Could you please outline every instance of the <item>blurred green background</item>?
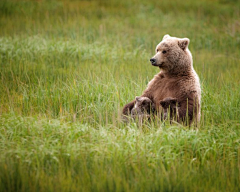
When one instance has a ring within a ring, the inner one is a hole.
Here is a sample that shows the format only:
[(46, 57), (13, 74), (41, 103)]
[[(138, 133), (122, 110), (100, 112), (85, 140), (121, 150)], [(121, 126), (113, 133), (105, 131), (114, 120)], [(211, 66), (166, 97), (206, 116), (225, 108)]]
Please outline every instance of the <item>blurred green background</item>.
[[(240, 0), (215, 0), (187, 1), (175, 0), (170, 1), (140, 0), (53, 1), (41, 0), (36, 1), (0, 0), (0, 150), (0, 191), (152, 191), (238, 191), (240, 178), (240, 147), (239, 143), (240, 109)], [(155, 47), (165, 34), (181, 38), (186, 37), (190, 39), (189, 48), (193, 56), (194, 67), (200, 78), (202, 89), (202, 117), (199, 129), (183, 127), (160, 122), (155, 122), (140, 128), (134, 123), (124, 124), (119, 121), (122, 107), (144, 91), (148, 83), (160, 69), (151, 66), (149, 60), (154, 54)]]

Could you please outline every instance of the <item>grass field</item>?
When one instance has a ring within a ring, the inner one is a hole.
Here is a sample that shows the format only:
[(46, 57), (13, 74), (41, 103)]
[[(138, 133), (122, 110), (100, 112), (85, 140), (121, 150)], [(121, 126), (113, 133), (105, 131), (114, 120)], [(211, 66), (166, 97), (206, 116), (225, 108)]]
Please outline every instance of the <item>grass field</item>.
[[(208, 1), (175, 0), (171, 1), (139, 0), (54, 1), (40, 0), (36, 1), (0, 0), (0, 159), (0, 191), (240, 191), (240, 5), (239, 1), (214, 0)], [(122, 107), (144, 91), (147, 84), (160, 69), (151, 66), (149, 60), (154, 53), (155, 47), (166, 33), (178, 37), (187, 37), (191, 40), (189, 47), (193, 56), (194, 67), (200, 77), (202, 89), (202, 117), (199, 129), (184, 127), (161, 122), (154, 122), (139, 128), (135, 123), (125, 124), (119, 120)]]

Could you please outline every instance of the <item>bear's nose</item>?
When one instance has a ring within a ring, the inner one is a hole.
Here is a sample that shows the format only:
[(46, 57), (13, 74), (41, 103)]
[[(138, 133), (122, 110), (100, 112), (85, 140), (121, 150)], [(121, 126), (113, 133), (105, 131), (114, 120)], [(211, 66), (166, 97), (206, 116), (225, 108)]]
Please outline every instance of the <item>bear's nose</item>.
[(152, 64), (152, 65), (156, 64), (156, 59), (152, 58), (151, 57), (150, 61)]

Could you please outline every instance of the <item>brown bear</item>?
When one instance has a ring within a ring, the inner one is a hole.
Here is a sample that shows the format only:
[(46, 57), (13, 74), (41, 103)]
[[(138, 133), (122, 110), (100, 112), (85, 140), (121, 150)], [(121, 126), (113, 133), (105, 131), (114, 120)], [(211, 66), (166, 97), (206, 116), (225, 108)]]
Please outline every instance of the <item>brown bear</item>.
[(178, 111), (180, 107), (180, 102), (179, 104), (176, 98), (172, 98), (168, 97), (168, 98), (163, 99), (165, 100), (160, 101), (160, 104), (163, 109), (162, 114), (162, 119), (165, 120), (168, 118), (170, 119), (170, 123), (172, 120), (179, 121), (179, 113)]
[(137, 96), (135, 99), (135, 103), (134, 106), (131, 111), (131, 117), (134, 119), (138, 118), (141, 119), (149, 119), (151, 114), (153, 114), (155, 111), (155, 106), (153, 102), (147, 97), (141, 97)]
[[(154, 104), (157, 111), (161, 112), (162, 108), (160, 104), (160, 101), (168, 97), (177, 98), (178, 102), (182, 104), (178, 111), (179, 115), (179, 119), (178, 122), (186, 124), (194, 122), (195, 126), (200, 120), (200, 113), (201, 91), (200, 83), (199, 78), (193, 67), (192, 55), (188, 48), (190, 40), (187, 38), (178, 38), (165, 35), (160, 43), (156, 46), (156, 53), (150, 60), (152, 66), (160, 67), (160, 72), (149, 82), (147, 87), (145, 91), (143, 92), (142, 97), (147, 97), (152, 100)], [(122, 112), (123, 116), (129, 116), (135, 104), (135, 100), (125, 105)]]

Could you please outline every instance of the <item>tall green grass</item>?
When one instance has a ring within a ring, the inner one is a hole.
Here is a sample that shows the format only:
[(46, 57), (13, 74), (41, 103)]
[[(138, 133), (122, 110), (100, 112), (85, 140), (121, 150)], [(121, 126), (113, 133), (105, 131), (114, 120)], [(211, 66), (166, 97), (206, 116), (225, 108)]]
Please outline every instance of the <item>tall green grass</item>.
[[(239, 1), (201, 1), (197, 2), (176, 0), (172, 1), (119, 1), (115, 0), (105, 1), (25, 1), (3, 0), (0, 4), (0, 154), (0, 191), (239, 191), (240, 172), (240, 75), (240, 48)], [(155, 47), (166, 33), (173, 36), (190, 38), (190, 49), (193, 55), (194, 67), (199, 75), (202, 88), (202, 117), (199, 129), (184, 127), (157, 121), (139, 127), (136, 123), (124, 124), (119, 121), (122, 107), (141, 93), (159, 69), (151, 66), (149, 60), (154, 53)]]

